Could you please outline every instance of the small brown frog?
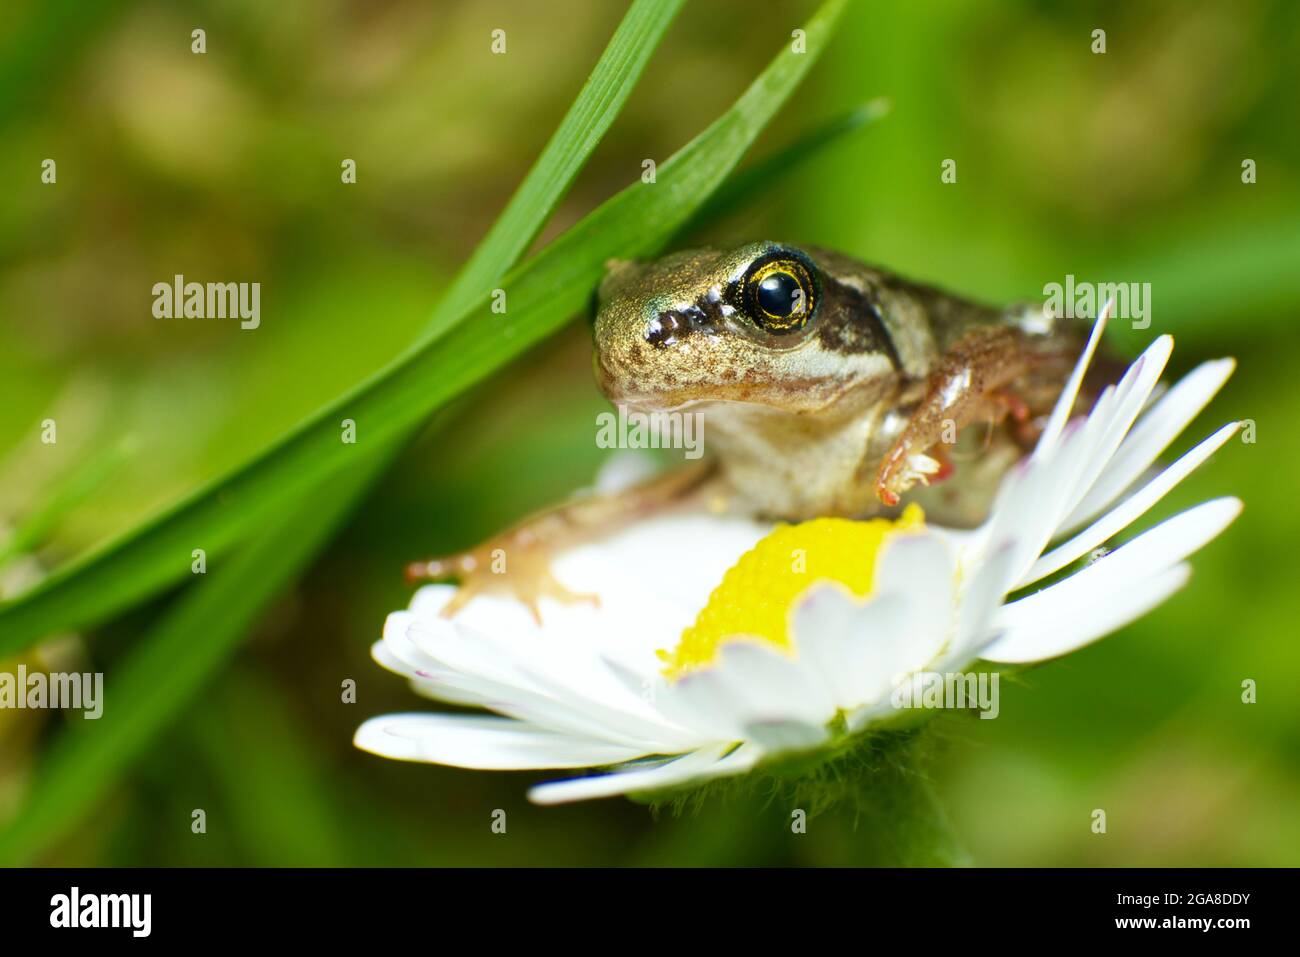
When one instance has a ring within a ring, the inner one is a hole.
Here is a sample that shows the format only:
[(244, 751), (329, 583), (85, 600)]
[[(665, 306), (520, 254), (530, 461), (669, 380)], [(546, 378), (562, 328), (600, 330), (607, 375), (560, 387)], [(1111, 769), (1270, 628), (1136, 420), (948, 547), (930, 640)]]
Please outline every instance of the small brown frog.
[[(556, 547), (651, 511), (695, 504), (792, 522), (830, 515), (858, 518), (891, 513), (906, 499), (919, 501), (932, 520), (965, 527), (981, 521), (1002, 474), (1033, 442), (1085, 343), (1086, 328), (1049, 315), (1040, 306), (986, 307), (907, 280), (834, 252), (762, 241), (730, 249), (681, 251), (650, 263), (612, 262), (601, 286), (594, 330), (596, 379), (605, 396), (635, 412), (703, 414), (707, 459), (611, 496), (585, 496), (534, 516), (470, 552), (409, 566), (410, 578), (460, 580), (460, 589), (445, 611), (452, 615), (479, 591), (507, 589), (537, 612), (539, 596), (578, 600), (549, 574), (549, 555)], [(508, 574), (493, 574), (489, 565), (497, 549), (510, 558)]]

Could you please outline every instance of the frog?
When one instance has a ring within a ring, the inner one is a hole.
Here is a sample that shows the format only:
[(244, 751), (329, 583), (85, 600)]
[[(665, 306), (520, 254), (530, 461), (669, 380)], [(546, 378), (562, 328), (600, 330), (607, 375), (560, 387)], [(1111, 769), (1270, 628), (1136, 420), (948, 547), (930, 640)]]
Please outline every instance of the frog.
[[(592, 330), (595, 384), (612, 403), (638, 413), (703, 415), (706, 453), (703, 461), (674, 469), (611, 494), (588, 494), (532, 516), (472, 550), (408, 565), (408, 579), (460, 582), (443, 614), (454, 615), (477, 594), (504, 589), (525, 603), (540, 623), (540, 598), (599, 603), (595, 596), (572, 593), (550, 573), (550, 557), (576, 539), (598, 536), (639, 517), (676, 509), (700, 508), (778, 522), (799, 522), (824, 517), (860, 519), (895, 516), (912, 501), (939, 524), (968, 529), (984, 519), (1003, 474), (1030, 449), (1070, 375), (1088, 334), (1086, 326), (1028, 301), (1000, 308), (944, 291), (828, 249), (766, 240), (733, 246), (692, 248), (647, 261), (611, 260), (599, 286)], [(508, 572), (492, 567), (492, 555), (509, 557)]]

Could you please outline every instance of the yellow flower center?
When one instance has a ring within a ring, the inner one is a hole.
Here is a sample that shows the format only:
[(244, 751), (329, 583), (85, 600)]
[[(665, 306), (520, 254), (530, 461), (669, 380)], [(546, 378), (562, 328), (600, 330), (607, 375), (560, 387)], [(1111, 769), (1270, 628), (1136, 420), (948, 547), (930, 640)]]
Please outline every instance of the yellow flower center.
[(665, 663), (664, 674), (672, 680), (713, 663), (726, 640), (739, 636), (754, 637), (793, 653), (789, 616), (797, 598), (816, 582), (833, 581), (845, 586), (855, 597), (864, 598), (873, 590), (876, 559), (882, 545), (892, 534), (924, 526), (924, 516), (919, 506), (910, 505), (896, 521), (880, 518), (862, 521), (826, 517), (792, 525), (780, 525), (744, 554), (725, 574), (692, 625), (685, 629), (675, 649), (657, 652)]

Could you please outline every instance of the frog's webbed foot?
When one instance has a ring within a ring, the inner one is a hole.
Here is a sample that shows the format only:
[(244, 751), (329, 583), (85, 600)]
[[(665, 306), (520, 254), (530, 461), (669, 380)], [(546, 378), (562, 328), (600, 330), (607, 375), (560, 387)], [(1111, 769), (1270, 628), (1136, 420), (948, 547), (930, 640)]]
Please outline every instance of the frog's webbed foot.
[(544, 597), (568, 604), (585, 603), (599, 606), (597, 595), (574, 592), (558, 580), (551, 571), (551, 562), (560, 540), (559, 529), (553, 527), (553, 516), (546, 515), (530, 525), (526, 523), (493, 538), (473, 549), (441, 558), (412, 563), (406, 569), (407, 582), (457, 580), (457, 590), (441, 610), (442, 617), (452, 617), (479, 595), (494, 593), (509, 594), (527, 607), (536, 623), (541, 624), (540, 600)]
[(599, 604), (598, 596), (572, 591), (555, 577), (550, 566), (557, 553), (577, 542), (611, 530), (633, 518), (673, 504), (703, 490), (714, 473), (711, 463), (666, 473), (613, 495), (592, 495), (540, 512), (475, 548), (441, 558), (412, 563), (406, 569), (407, 582), (456, 580), (458, 589), (440, 613), (451, 618), (478, 595), (490, 593), (509, 594), (527, 606), (536, 622), (541, 625), (540, 600), (544, 597), (568, 604), (579, 603)]

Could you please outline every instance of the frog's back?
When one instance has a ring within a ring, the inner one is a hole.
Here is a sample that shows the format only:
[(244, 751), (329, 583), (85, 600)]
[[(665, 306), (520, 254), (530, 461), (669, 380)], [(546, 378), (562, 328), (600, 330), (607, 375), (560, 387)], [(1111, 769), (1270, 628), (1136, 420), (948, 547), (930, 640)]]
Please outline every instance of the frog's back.
[(815, 248), (810, 250), (827, 278), (863, 296), (862, 309), (877, 312), (905, 377), (920, 378), (928, 375), (939, 358), (975, 327), (1003, 325), (1013, 321), (1018, 311), (993, 307), (951, 293), (938, 287), (910, 280), (829, 249)]

